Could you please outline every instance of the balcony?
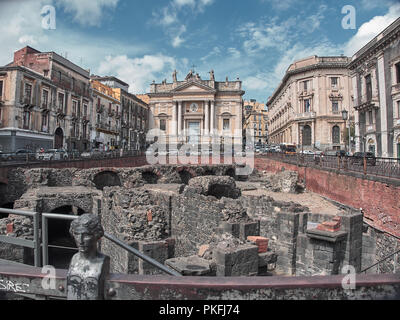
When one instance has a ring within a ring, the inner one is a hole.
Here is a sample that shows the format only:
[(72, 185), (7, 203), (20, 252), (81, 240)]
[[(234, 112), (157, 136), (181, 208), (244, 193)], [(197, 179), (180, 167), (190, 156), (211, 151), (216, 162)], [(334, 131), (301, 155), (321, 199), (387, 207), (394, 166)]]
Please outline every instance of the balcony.
[(109, 117), (113, 117), (115, 114), (116, 113), (112, 110), (109, 110), (108, 113)]
[(305, 112), (303, 113), (299, 113), (295, 114), (295, 120), (297, 121), (308, 120), (315, 119), (316, 117), (316, 112)]
[(90, 121), (88, 116), (86, 115), (85, 114), (82, 118), (82, 121), (87, 123), (88, 122)]
[(50, 105), (46, 102), (43, 102), (41, 105), (41, 109), (44, 110), (48, 110), (49, 106)]
[(96, 109), (97, 113), (102, 113), (104, 110), (104, 106), (102, 105), (96, 105)]
[(116, 119), (120, 119), (121, 117), (121, 113), (120, 112), (116, 112), (115, 115)]
[(28, 105), (32, 104), (31, 103), (31, 98), (29, 97), (24, 97), (23, 100), (23, 104)]
[(366, 124), (365, 129), (366, 127), (366, 133), (371, 133), (376, 131), (376, 125), (375, 123), (373, 124)]
[(398, 83), (394, 85), (393, 84), (391, 94), (394, 95), (400, 93), (400, 83)]
[(366, 110), (373, 108), (379, 108), (379, 99), (377, 95), (366, 94), (364, 95), (363, 95), (354, 99), (354, 107), (357, 111), (361, 111)]

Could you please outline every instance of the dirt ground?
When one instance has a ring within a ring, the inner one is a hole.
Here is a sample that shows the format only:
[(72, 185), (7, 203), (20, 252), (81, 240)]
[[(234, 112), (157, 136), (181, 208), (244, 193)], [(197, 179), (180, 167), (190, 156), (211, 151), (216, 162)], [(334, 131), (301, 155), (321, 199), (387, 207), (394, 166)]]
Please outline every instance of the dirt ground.
[(273, 198), (277, 201), (281, 201), (288, 202), (292, 201), (300, 204), (309, 208), (312, 213), (335, 215), (340, 213), (341, 209), (330, 202), (326, 200), (317, 194), (307, 191), (303, 193), (299, 194), (293, 194), (278, 192), (273, 192), (262, 188), (258, 188), (257, 190), (242, 191), (242, 195), (253, 195), (258, 196), (262, 195), (269, 196)]

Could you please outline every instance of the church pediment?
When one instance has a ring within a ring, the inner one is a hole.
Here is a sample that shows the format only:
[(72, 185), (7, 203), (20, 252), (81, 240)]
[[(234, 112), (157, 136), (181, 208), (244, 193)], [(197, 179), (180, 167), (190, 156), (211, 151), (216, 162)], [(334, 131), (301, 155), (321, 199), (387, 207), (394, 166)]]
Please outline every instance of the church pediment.
[(216, 92), (216, 90), (208, 86), (198, 82), (194, 81), (189, 82), (181, 85), (172, 90), (173, 93), (212, 93), (212, 94)]

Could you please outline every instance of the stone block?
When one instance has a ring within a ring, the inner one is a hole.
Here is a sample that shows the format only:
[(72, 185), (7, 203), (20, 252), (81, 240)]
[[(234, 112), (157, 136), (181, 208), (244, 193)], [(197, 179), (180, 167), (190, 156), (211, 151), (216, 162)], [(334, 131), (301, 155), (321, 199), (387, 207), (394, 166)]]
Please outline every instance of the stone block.
[(247, 239), (248, 240), (252, 242), (258, 246), (258, 252), (261, 253), (265, 253), (267, 252), (269, 239), (264, 237), (256, 236), (248, 236)]
[(260, 267), (258, 268), (267, 266), (269, 264), (278, 262), (277, 261), (277, 254), (274, 252), (267, 252), (265, 253), (259, 253), (258, 256), (258, 266)]
[(220, 275), (242, 276), (249, 275), (253, 273), (257, 274), (258, 266), (258, 247), (251, 245), (241, 245), (234, 248), (217, 248), (213, 250), (213, 260), (217, 265), (217, 276)]
[(210, 261), (201, 258), (197, 256), (191, 256), (189, 257), (181, 257), (169, 259), (165, 261), (165, 265), (175, 270), (180, 273), (184, 276), (210, 276), (211, 272)]
[[(159, 262), (163, 264), (168, 258), (168, 244), (164, 241), (153, 241), (151, 242), (139, 241), (139, 251), (154, 259)], [(141, 259), (139, 259), (139, 274), (144, 275), (161, 274), (162, 271)]]
[(234, 223), (222, 221), (219, 226), (219, 230), (224, 233), (228, 233), (237, 238), (241, 237), (240, 236), (240, 223)]
[(240, 223), (240, 239), (245, 240), (243, 239), (247, 239), (248, 236), (254, 236), (259, 235), (259, 222), (255, 221), (257, 222), (249, 222), (245, 223), (245, 222)]

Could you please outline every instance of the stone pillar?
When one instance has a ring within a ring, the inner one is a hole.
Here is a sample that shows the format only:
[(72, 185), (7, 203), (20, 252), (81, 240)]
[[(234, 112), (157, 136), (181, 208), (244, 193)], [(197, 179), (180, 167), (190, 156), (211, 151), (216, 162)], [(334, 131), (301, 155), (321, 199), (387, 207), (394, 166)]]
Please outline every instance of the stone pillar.
[[(386, 93), (386, 84), (385, 80), (384, 61), (383, 52), (378, 59), (378, 71), (379, 93), (380, 119), (381, 123), (381, 157), (389, 157), (388, 150), (388, 125), (387, 116)], [(378, 144), (377, 146), (378, 151), (379, 149)]]
[(204, 107), (205, 119), (204, 134), (206, 137), (209, 133), (209, 121), (210, 119), (209, 114), (209, 110), (208, 101), (204, 101)]
[(311, 143), (313, 147), (315, 143), (315, 120), (313, 120), (312, 123), (312, 129), (311, 138), (312, 140)]
[[(177, 135), (177, 107), (176, 102), (174, 102), (172, 108), (172, 124), (171, 128), (172, 128), (170, 133), (170, 137), (176, 137)], [(173, 139), (174, 141), (174, 138)]]
[(356, 152), (360, 152), (361, 150), (360, 132), (359, 111), (356, 110), (355, 113), (355, 138), (356, 148)]
[(178, 131), (177, 131), (179, 136), (181, 135), (182, 125), (182, 101), (179, 101), (178, 104)]
[(210, 129), (212, 132), (215, 128), (215, 106), (214, 101), (211, 101), (211, 105), (210, 120)]

